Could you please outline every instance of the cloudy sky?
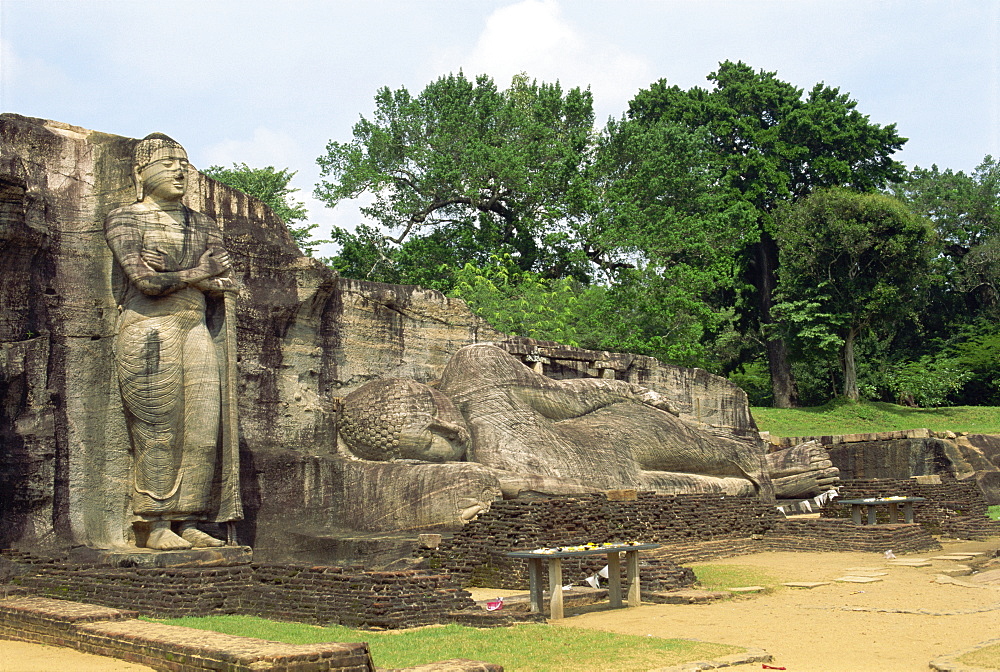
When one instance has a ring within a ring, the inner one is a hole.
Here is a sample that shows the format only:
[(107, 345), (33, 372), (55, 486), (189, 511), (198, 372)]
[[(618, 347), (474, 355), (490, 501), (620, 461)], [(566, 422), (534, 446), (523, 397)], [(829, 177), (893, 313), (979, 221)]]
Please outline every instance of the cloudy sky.
[(323, 233), (332, 223), (353, 227), (360, 215), (348, 204), (330, 211), (310, 197), (319, 172), (314, 162), (330, 140), (347, 141), (359, 115), (370, 115), (377, 88), (404, 86), (416, 93), (436, 77), (461, 69), (468, 75), (487, 73), (505, 86), (521, 70), (541, 80), (592, 88), (599, 122), (623, 113), (632, 95), (661, 77), (684, 88), (706, 84), (705, 77), (723, 60), (741, 60), (806, 90), (819, 80), (851, 94), (862, 112), (879, 124), (896, 123), (901, 134), (910, 139), (899, 157), (905, 164), (970, 171), (988, 154), (1000, 156), (1000, 3), (996, 0), (397, 0), (176, 0), (167, 3), (132, 0), (0, 0), (0, 109), (137, 138), (154, 131), (166, 132), (186, 146), (196, 167), (238, 162), (298, 170), (294, 183)]

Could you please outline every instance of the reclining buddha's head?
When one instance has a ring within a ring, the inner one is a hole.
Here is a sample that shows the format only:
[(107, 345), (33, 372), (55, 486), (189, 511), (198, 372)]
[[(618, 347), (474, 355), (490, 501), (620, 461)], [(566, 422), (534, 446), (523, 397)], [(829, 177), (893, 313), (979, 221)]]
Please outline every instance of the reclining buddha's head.
[(413, 459), (436, 462), (460, 460), (465, 453), (469, 442), (469, 433), (463, 417), (447, 397), (433, 388), (409, 379), (388, 378), (372, 381), (344, 397), (338, 424), (338, 431), (343, 442), (354, 455), (369, 460)]

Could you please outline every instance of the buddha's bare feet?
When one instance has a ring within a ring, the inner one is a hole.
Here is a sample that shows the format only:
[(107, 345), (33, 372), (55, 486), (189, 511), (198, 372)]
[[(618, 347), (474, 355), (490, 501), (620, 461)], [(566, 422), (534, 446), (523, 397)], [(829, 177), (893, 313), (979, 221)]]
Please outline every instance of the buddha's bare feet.
[(181, 537), (188, 542), (194, 547), (220, 547), (225, 545), (224, 541), (217, 539), (206, 533), (200, 530), (193, 524), (182, 524), (180, 531)]
[(152, 522), (151, 530), (146, 543), (147, 548), (158, 550), (182, 550), (191, 548), (192, 544), (171, 530), (169, 521)]

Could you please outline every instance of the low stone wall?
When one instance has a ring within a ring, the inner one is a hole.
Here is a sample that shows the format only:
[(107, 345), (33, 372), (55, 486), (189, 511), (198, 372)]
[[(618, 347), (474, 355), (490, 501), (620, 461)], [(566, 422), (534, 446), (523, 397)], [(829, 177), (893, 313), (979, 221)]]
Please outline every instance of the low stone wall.
[[(240, 606), (242, 612), (284, 620), (313, 623), (338, 623), (348, 627), (393, 629), (433, 624), (451, 620), (456, 612), (475, 609), (470, 593), (457, 585), (452, 577), (443, 574), (412, 570), (389, 572), (351, 572), (335, 566), (277, 565), (255, 565), (254, 577), (257, 584)], [(509, 624), (498, 619), (492, 619), (478, 609), (473, 614), (483, 614), (483, 624)]]
[(0, 637), (72, 648), (87, 653), (113, 657), (171, 672), (197, 672), (223, 669), (229, 672), (249, 672), (261, 670), (277, 670), (289, 672), (375, 672), (366, 643), (330, 643), (294, 645), (227, 635), (137, 620), (135, 612), (38, 597), (18, 597), (0, 601)]
[[(969, 539), (981, 539), (1000, 534), (1000, 522), (989, 520), (986, 515), (988, 504), (980, 489), (973, 480), (960, 481), (943, 474), (932, 478), (886, 479), (860, 479), (843, 482), (839, 487), (841, 499), (861, 499), (869, 497), (894, 496), (923, 497), (928, 501), (913, 503), (915, 521), (932, 533), (949, 535)], [(851, 507), (837, 503), (836, 499), (822, 508), (821, 515), (825, 518), (850, 518)], [(888, 522), (888, 507), (877, 507), (876, 520), (881, 523)]]
[[(592, 495), (498, 502), (438, 548), (421, 552), (432, 564), (458, 576), (464, 584), (524, 590), (528, 584), (527, 561), (505, 557), (506, 552), (543, 547), (623, 541), (672, 544), (703, 540), (740, 538), (763, 534), (781, 518), (773, 507), (761, 504), (756, 498), (713, 495), (663, 495), (640, 493), (635, 501), (609, 501), (605, 495)], [(676, 566), (669, 559), (643, 558), (641, 589), (649, 592), (671, 590), (689, 585), (694, 581), (690, 571)], [(567, 581), (579, 582), (602, 567), (606, 561), (602, 556), (563, 559), (563, 574)]]
[(698, 562), (714, 561), (720, 559), (762, 552), (769, 550), (760, 534), (753, 537), (687, 542), (666, 545), (652, 553), (657, 557), (667, 559), (679, 565)]
[[(924, 527), (916, 524), (859, 526), (848, 520), (814, 519), (787, 520), (770, 507), (753, 498), (712, 495), (660, 495), (640, 492), (635, 501), (610, 501), (603, 495), (573, 496), (501, 502), (433, 550), (420, 551), (434, 566), (454, 573), (466, 585), (518, 589), (528, 586), (527, 561), (505, 557), (508, 551), (611, 541), (635, 541), (664, 544), (658, 550), (641, 553), (643, 592), (672, 590), (689, 585), (694, 577), (680, 564), (766, 551), (810, 551), (913, 552), (941, 548)], [(564, 580), (579, 583), (606, 563), (602, 556), (563, 559)], [(940, 493), (928, 493), (929, 499)]]
[(116, 568), (92, 565), (77, 565), (64, 561), (33, 564), (31, 572), (19, 578), (20, 585), (52, 597), (134, 610), (148, 616), (160, 618), (172, 618), (217, 614), (242, 613), (240, 603), (253, 588), (253, 571), (249, 565), (214, 568), (155, 569), (135, 568)]
[(775, 551), (818, 552), (851, 551), (882, 553), (890, 549), (897, 553), (908, 553), (940, 549), (940, 545), (922, 526), (913, 524), (857, 525), (849, 520), (819, 519), (796, 519), (780, 521), (763, 539), (765, 550)]
[(725, 558), (771, 551), (814, 552), (831, 552), (842, 551), (883, 553), (890, 549), (900, 553), (936, 550), (942, 548), (928, 532), (918, 525), (898, 525), (858, 526), (847, 520), (808, 519), (778, 520), (774, 527), (763, 535), (745, 538), (726, 539), (670, 544), (650, 553), (653, 557), (666, 559), (678, 564), (714, 561)]
[(514, 616), (482, 611), (452, 575), (419, 570), (388, 572), (353, 571), (338, 567), (299, 565), (246, 565), (229, 567), (168, 569), (127, 568), (74, 564), (63, 556), (44, 558), (14, 551), (3, 551), (4, 555), (22, 567), (16, 582), (22, 587), (44, 596), (132, 610), (147, 616), (165, 618), (219, 614), (249, 614), (271, 619), (372, 629), (403, 628), (450, 622), (486, 627), (512, 624)]

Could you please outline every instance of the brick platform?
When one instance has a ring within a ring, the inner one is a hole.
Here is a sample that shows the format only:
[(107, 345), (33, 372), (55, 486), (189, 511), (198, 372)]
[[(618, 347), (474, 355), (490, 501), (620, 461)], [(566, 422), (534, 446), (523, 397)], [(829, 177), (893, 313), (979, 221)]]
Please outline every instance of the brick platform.
[[(764, 534), (782, 518), (773, 507), (762, 504), (755, 497), (727, 497), (720, 495), (663, 495), (640, 493), (634, 501), (610, 501), (603, 495), (569, 496), (498, 502), (434, 550), (421, 550), (430, 563), (459, 577), (464, 585), (517, 589), (528, 587), (527, 561), (505, 557), (506, 552), (540, 547), (621, 541), (641, 541), (672, 546), (721, 539), (732, 545), (738, 538)], [(642, 557), (642, 588), (644, 592), (668, 591), (691, 585), (695, 579), (691, 570), (677, 566), (664, 554), (661, 559)], [(594, 573), (606, 563), (601, 558), (567, 558), (563, 563), (564, 576), (581, 578)]]
[[(693, 573), (679, 564), (768, 551), (810, 551), (915, 552), (941, 548), (922, 525), (855, 526), (849, 519), (786, 519), (773, 508), (762, 504), (755, 498), (714, 495), (659, 495), (641, 492), (635, 501), (609, 501), (602, 495), (559, 497), (534, 500), (500, 502), (435, 549), (423, 551), (433, 564), (460, 577), (465, 585), (525, 590), (528, 584), (526, 562), (505, 557), (506, 551), (606, 541), (634, 541), (662, 543), (662, 548), (642, 556), (642, 592), (647, 594), (684, 588), (694, 581)], [(578, 582), (604, 565), (601, 559), (583, 558), (564, 560), (564, 577)]]
[(462, 589), (456, 578), (443, 571), (410, 570), (374, 572), (327, 566), (262, 564), (212, 568), (129, 568), (74, 564), (64, 556), (44, 557), (6, 549), (2, 554), (22, 568), (15, 580), (24, 588), (42, 596), (132, 610), (158, 619), (221, 614), (250, 614), (272, 619), (325, 625), (338, 624), (361, 629), (397, 629), (452, 622), (479, 627), (493, 627), (513, 624), (515, 617), (505, 613), (487, 612), (477, 608), (469, 593)]

